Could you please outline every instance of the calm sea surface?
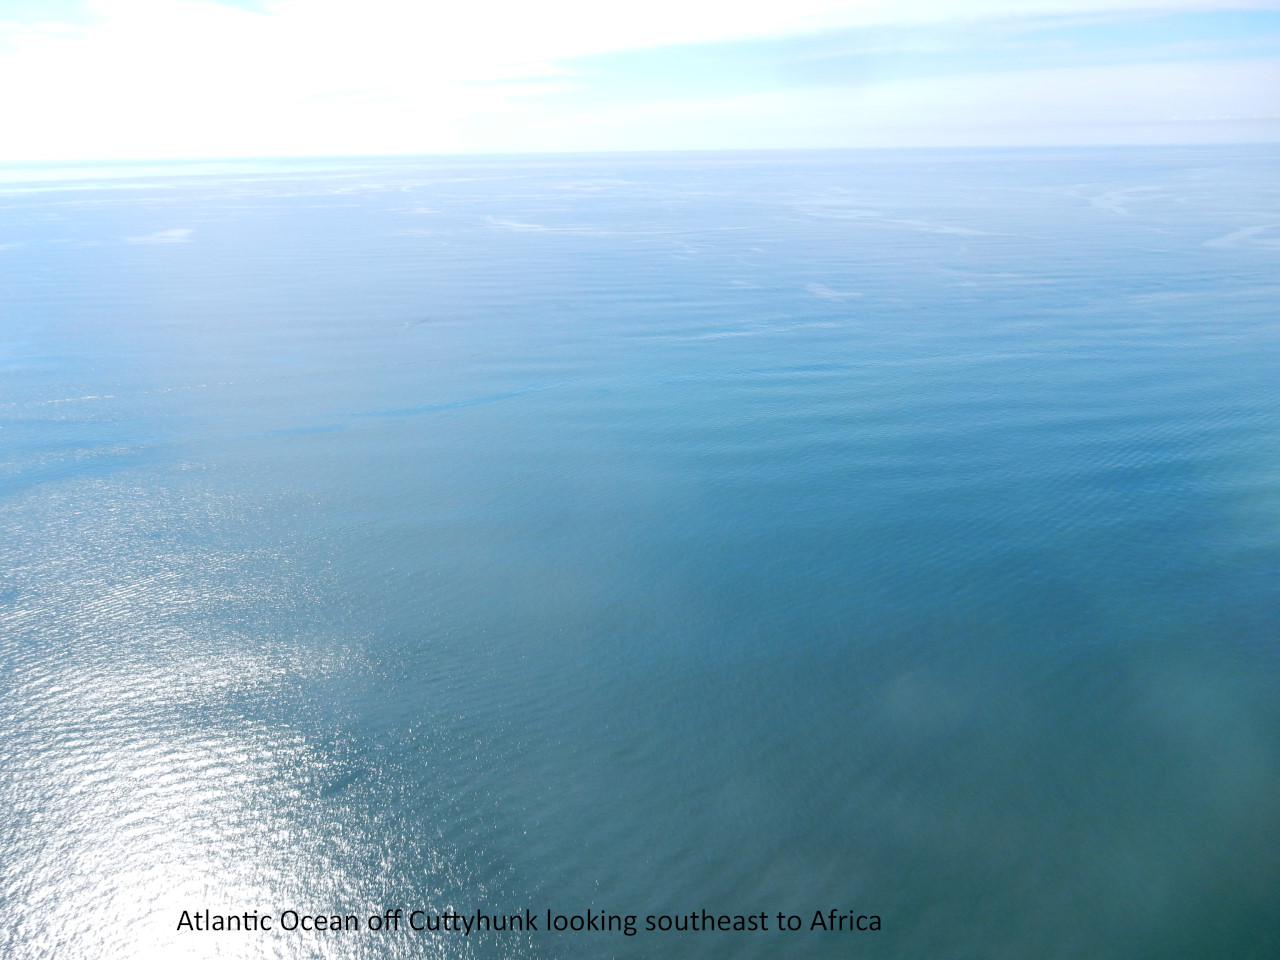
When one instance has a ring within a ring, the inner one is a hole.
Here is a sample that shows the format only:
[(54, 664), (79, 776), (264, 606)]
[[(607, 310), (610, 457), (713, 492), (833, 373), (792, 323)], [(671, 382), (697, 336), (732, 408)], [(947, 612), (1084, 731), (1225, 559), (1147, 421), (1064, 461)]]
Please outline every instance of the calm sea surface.
[[(0, 170), (0, 953), (16, 958), (259, 957), (780, 958), (1269, 960), (1280, 952), (1280, 158), (1274, 147), (1196, 149), (371, 161)], [(179, 933), (181, 911), (368, 915), (393, 910), (632, 914), (640, 933)], [(644, 932), (646, 915), (768, 914), (770, 933)], [(879, 933), (810, 931), (814, 911), (882, 917)], [(802, 917), (800, 932), (776, 932), (777, 912)]]

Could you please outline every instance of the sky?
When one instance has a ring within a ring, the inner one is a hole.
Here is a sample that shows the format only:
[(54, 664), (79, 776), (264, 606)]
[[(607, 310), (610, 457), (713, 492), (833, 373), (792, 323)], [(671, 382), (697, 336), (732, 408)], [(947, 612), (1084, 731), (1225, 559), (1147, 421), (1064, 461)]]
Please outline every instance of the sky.
[(1280, 0), (571, 0), (0, 0), (0, 162), (458, 153), (1242, 142), (1280, 142)]

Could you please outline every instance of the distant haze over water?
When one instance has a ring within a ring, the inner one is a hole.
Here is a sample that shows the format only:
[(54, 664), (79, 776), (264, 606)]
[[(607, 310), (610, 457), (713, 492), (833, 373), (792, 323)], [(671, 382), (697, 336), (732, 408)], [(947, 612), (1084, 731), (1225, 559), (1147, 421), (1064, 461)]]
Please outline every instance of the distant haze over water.
[[(7, 173), (0, 181), (0, 600), (0, 951), (15, 958), (262, 957), (1084, 958), (1269, 960), (1280, 951), (1280, 155), (1272, 146), (1181, 149), (732, 154), (252, 163)], [(356, 914), (392, 909), (498, 913), (801, 914), (798, 932), (177, 933), (181, 911)], [(880, 932), (810, 932), (813, 913), (881, 916)]]

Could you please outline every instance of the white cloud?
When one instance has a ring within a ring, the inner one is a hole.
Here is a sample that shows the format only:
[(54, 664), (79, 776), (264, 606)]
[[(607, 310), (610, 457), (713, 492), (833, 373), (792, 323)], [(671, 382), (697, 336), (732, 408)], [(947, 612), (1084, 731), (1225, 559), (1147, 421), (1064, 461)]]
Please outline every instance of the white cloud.
[[(537, 96), (564, 75), (565, 60), (624, 49), (794, 34), (862, 24), (1143, 8), (1204, 8), (1216, 5), (1189, 0), (975, 0), (967, 4), (949, 0), (737, 0), (649, 0), (642, 4), (601, 3), (597, 0), (410, 2), (406, 0), (281, 0), (258, 12), (195, 0), (93, 0), (86, 18), (74, 24), (9, 24), (0, 28), (0, 160), (460, 151), (482, 149), (589, 149), (626, 139), (631, 146), (693, 146), (716, 137), (733, 146), (732, 126), (757, 138), (799, 128), (771, 103), (801, 104), (804, 129), (830, 139), (849, 129), (848, 96), (795, 94), (626, 107), (643, 122), (645, 141), (582, 127), (582, 113), (549, 112)], [(968, 104), (989, 95), (993, 122), (1008, 124), (1009, 94), (995, 81), (972, 80), (967, 88), (886, 86), (855, 96), (857, 123), (879, 125), (969, 123)], [(1064, 93), (1048, 73), (1028, 83), (1052, 104)], [(1104, 113), (1112, 96), (1095, 89)], [(617, 127), (612, 113), (602, 119), (605, 127)]]

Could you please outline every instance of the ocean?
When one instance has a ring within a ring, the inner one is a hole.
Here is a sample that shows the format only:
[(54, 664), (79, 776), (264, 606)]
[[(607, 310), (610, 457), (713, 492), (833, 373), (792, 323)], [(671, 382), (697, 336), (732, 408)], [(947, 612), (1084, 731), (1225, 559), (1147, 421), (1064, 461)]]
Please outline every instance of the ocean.
[(1280, 149), (1249, 147), (357, 159), (0, 168), (0, 953), (26, 958), (818, 958), (1271, 960), (1280, 943)]

